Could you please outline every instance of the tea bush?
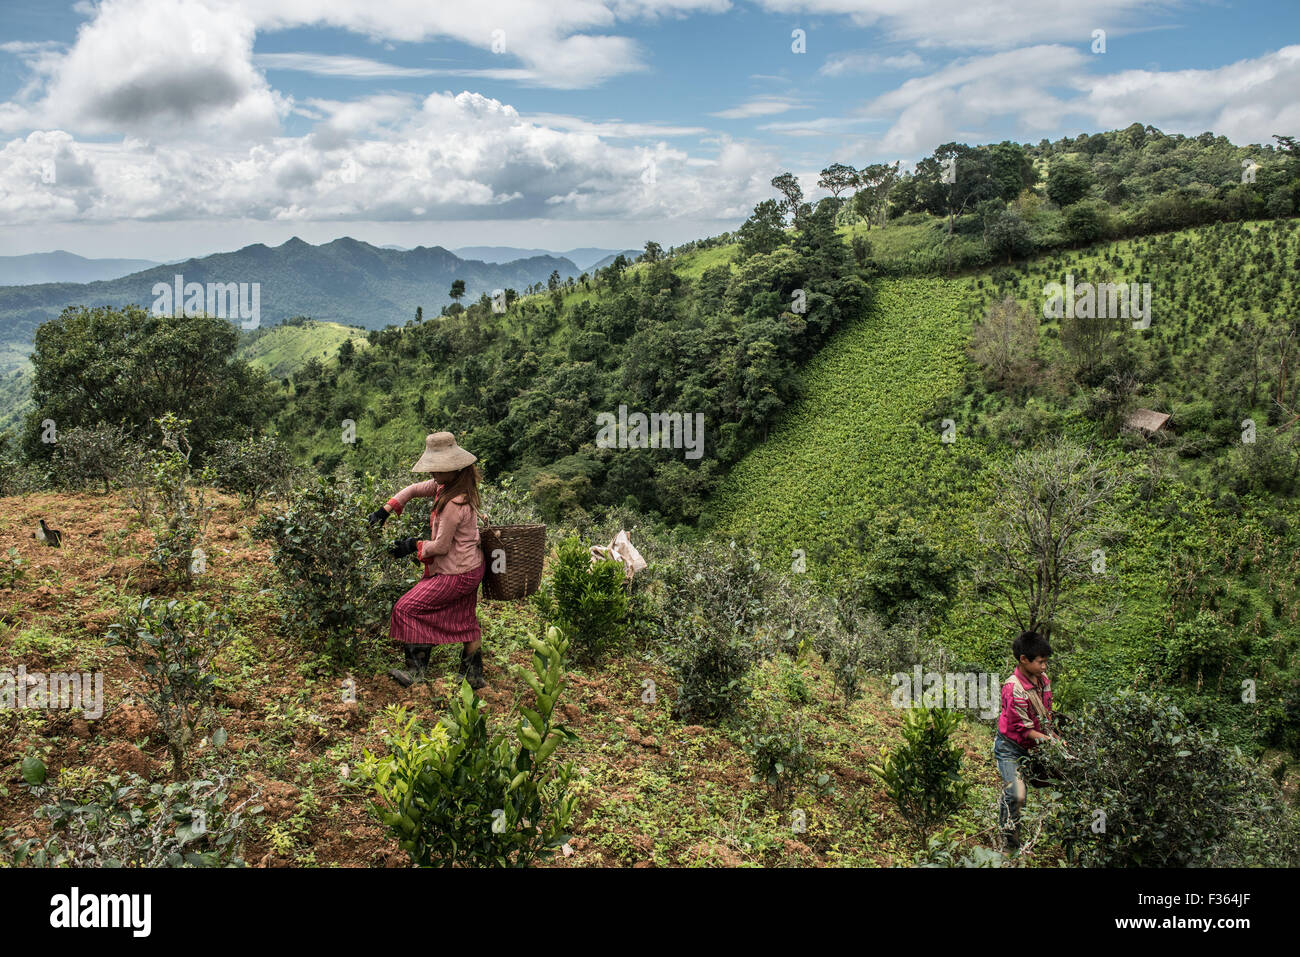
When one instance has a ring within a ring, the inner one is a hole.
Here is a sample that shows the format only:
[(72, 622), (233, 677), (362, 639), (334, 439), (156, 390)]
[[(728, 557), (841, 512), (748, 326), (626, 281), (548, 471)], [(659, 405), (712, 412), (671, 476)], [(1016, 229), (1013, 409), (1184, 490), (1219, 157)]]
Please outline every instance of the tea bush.
[(960, 724), (959, 714), (939, 708), (910, 708), (905, 710), (902, 729), (903, 743), (891, 750), (881, 749), (882, 762), (869, 767), (884, 783), (889, 796), (912, 831), (919, 847), (924, 847), (929, 833), (963, 805), (967, 799), (968, 786), (961, 776), (962, 750), (950, 737)]
[(58, 436), (56, 468), (61, 481), (68, 487), (82, 487), (88, 483), (102, 483), (106, 495), (111, 489), (110, 482), (118, 480), (127, 461), (131, 437), (123, 427), (100, 424), (89, 428), (80, 426), (72, 428)]
[(279, 594), (288, 631), (308, 648), (325, 656), (333, 665), (346, 667), (357, 663), (364, 639), (370, 638), (376, 649), (386, 633), (392, 605), (409, 586), (413, 563), (396, 560), (387, 553), (381, 529), (368, 527), (366, 519), (379, 495), (369, 475), (360, 485), (343, 477), (332, 482), (322, 477), (297, 491), (271, 515), (263, 515), (252, 528), (255, 537), (273, 542), (272, 561), (284, 584)]
[(1279, 866), (1296, 859), (1296, 821), (1275, 784), (1235, 748), (1224, 746), (1217, 731), (1200, 729), (1166, 696), (1128, 691), (1095, 699), (1074, 716), (1067, 745), (1074, 761), (1055, 751), (1045, 752), (1044, 762), (1065, 775), (1057, 810), (1050, 825), (1080, 864), (1091, 866), (1185, 867), (1263, 863)]
[(50, 833), (43, 839), (18, 840), (14, 828), (4, 831), (0, 853), (12, 866), (93, 868), (222, 867), (244, 867), (241, 855), (247, 820), (262, 814), (262, 806), (249, 806), (256, 796), (251, 796), (228, 810), (228, 779), (221, 773), (205, 772), (195, 779), (165, 784), (151, 784), (135, 774), (113, 775), (78, 786), (47, 785), (45, 765), (37, 759), (24, 762), (24, 775), (31, 793), (45, 802), (34, 811), (34, 817), (48, 819)]
[[(161, 606), (151, 598), (143, 598), (137, 611), (127, 615), (125, 621), (115, 622), (108, 628), (108, 647), (121, 647), (144, 683), (143, 700), (157, 716), (173, 760), (173, 775), (179, 778), (185, 770), (186, 754), (199, 729), (211, 718), (216, 676), (211, 663), (234, 636), (227, 611), (213, 611), (201, 602), (182, 607), (175, 599)], [(219, 729), (212, 739), (217, 746), (224, 741), (225, 733)]]
[(750, 695), (749, 675), (757, 656), (752, 642), (745, 640), (730, 622), (695, 619), (686, 638), (669, 655), (677, 686), (677, 697), (673, 709), (675, 717), (693, 722), (721, 720), (735, 713)]
[(377, 794), (371, 809), (418, 866), (528, 866), (565, 844), (578, 797), (569, 791), (573, 773), (572, 763), (558, 764), (554, 755), (559, 744), (575, 735), (551, 720), (564, 685), (564, 656), (569, 641), (558, 628), (550, 627), (545, 641), (529, 638), (534, 652), (530, 669), (521, 669), (519, 676), (535, 693), (534, 708), (521, 705), (512, 735), (490, 729), (481, 703), (466, 681), (452, 699), (450, 713), (429, 733), (414, 732), (415, 719), (399, 707), (388, 712), (390, 753), (380, 760), (366, 750), (359, 771)]
[[(786, 712), (765, 709), (751, 720), (744, 731), (744, 747), (752, 768), (751, 783), (763, 783), (770, 790), (775, 808), (783, 809), (797, 792), (812, 781), (818, 766), (816, 758), (810, 749), (812, 745), (802, 722), (799, 718)], [(829, 782), (829, 775), (822, 774), (817, 776), (816, 785), (823, 787)]]
[(212, 473), (206, 468), (195, 474), (191, 468), (191, 449), (186, 434), (189, 422), (169, 413), (155, 421), (162, 432), (162, 449), (152, 451), (147, 459), (152, 478), (152, 523), (155, 541), (149, 557), (164, 579), (183, 585), (190, 585), (194, 575), (205, 570), (205, 559), (199, 550), (213, 512), (205, 487), (212, 484)]
[(283, 496), (292, 487), (293, 465), (290, 450), (275, 434), (262, 435), (250, 434), (242, 439), (224, 439), (215, 443), (210, 457), (217, 487), (240, 495), (244, 509), (255, 510), (260, 499), (272, 491)]
[(590, 550), (576, 537), (570, 537), (558, 546), (552, 577), (537, 594), (535, 603), (545, 621), (554, 621), (567, 636), (571, 636), (579, 657), (585, 661), (595, 661), (622, 639), (627, 629), (628, 603), (624, 566), (617, 560), (591, 562)]

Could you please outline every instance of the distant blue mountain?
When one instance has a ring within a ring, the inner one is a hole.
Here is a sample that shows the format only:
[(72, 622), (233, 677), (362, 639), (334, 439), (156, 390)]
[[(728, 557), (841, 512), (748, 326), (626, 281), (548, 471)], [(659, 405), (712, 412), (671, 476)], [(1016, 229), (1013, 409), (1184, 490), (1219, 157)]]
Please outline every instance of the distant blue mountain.
[(269, 326), (299, 315), (374, 329), (411, 320), (419, 306), (430, 319), (452, 301), (449, 292), (454, 279), (466, 281), (466, 302), (499, 289), (512, 288), (521, 293), (529, 284), (546, 282), (554, 270), (563, 278), (580, 276), (582, 270), (567, 258), (541, 254), (501, 264), (462, 259), (443, 247), (418, 247), (409, 251), (384, 249), (347, 237), (315, 247), (295, 237), (275, 248), (258, 243), (233, 252), (215, 254), (169, 265), (154, 265), (124, 277), (79, 284), (70, 282), (0, 286), (0, 352), (7, 343), (24, 353), (29, 351), (36, 327), (71, 305), (120, 307), (132, 303), (151, 308), (155, 283), (173, 284), (178, 273), (186, 283), (260, 283), (260, 325)]
[(136, 259), (91, 259), (60, 250), (51, 252), (14, 256), (0, 256), (0, 286), (23, 285), (50, 283), (84, 283), (114, 279), (159, 265), (156, 261)]
[(608, 264), (621, 252), (631, 258), (640, 254), (641, 250), (623, 250), (586, 247), (560, 252), (542, 249), (530, 249), (502, 246), (473, 246), (454, 249), (455, 254), (463, 258), (480, 260), (491, 263), (504, 263), (523, 258), (539, 256), (551, 256), (571, 260), (582, 272), (589, 272), (598, 264)]

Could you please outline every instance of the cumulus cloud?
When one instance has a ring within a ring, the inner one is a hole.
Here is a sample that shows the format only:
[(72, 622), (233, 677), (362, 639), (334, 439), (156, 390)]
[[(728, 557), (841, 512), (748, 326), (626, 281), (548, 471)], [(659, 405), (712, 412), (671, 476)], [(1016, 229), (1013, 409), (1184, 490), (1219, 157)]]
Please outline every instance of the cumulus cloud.
[[(76, 143), (68, 133), (37, 133), (9, 142), (0, 153), (0, 181), (23, 186), (0, 196), (0, 217), (10, 224), (59, 221), (108, 222), (125, 219), (177, 220), (238, 218), (296, 221), (362, 220), (369, 221), (564, 218), (709, 218), (746, 215), (755, 201), (770, 191), (766, 184), (779, 160), (770, 150), (722, 137), (705, 144), (712, 155), (692, 155), (661, 140), (647, 146), (623, 145), (581, 127), (565, 131), (520, 115), (514, 107), (474, 92), (433, 94), (413, 101), (386, 94), (357, 103), (314, 100), (305, 105), (322, 118), (307, 136), (269, 138), (252, 146), (170, 143), (164, 147), (133, 137), (119, 143)], [(56, 184), (41, 181), (50, 161), (61, 163)]]
[(38, 82), (25, 90), (20, 100), (0, 112), (0, 124), (7, 129), (56, 127), (89, 134), (135, 133), (161, 138), (190, 135), (196, 127), (225, 136), (254, 137), (275, 133), (291, 104), (271, 90), (250, 61), (256, 25), (236, 8), (195, 0), (104, 0), (67, 52), (43, 51), (31, 63)]
[(1087, 55), (1073, 48), (1059, 45), (1043, 45), (979, 57), (961, 59), (932, 74), (910, 79), (894, 90), (872, 99), (864, 109), (871, 114), (897, 116), (882, 139), (881, 148), (892, 154), (912, 154), (928, 151), (941, 143), (977, 133), (996, 119), (1010, 119), (1022, 134), (1035, 134), (1058, 128), (1071, 107), (1049, 91), (1048, 87), (1078, 81), (1089, 62)]
[(1211, 69), (1168, 71), (1130, 70), (1108, 75), (1095, 75), (1096, 59), (1073, 47), (1044, 45), (958, 60), (932, 74), (911, 79), (864, 105), (865, 112), (896, 117), (879, 141), (880, 149), (896, 154), (918, 154), (950, 140), (987, 140), (983, 131), (996, 122), (1009, 122), (1021, 137), (1034, 138), (1062, 128), (1071, 120), (1094, 129), (1122, 128), (1134, 122), (1149, 123), (1165, 131), (1193, 135), (1210, 129), (1236, 142), (1268, 142), (1270, 135), (1300, 128), (1300, 110), (1293, 93), (1300, 85), (1300, 46), (1288, 46), (1270, 54)]
[(1103, 128), (1123, 127), (1134, 122), (1149, 123), (1167, 132), (1180, 132), (1189, 135), (1210, 130), (1238, 143), (1269, 142), (1272, 134), (1288, 134), (1300, 128), (1300, 108), (1295, 95), (1300, 86), (1300, 45), (1292, 45), (1256, 58), (1246, 59), (1215, 69), (1166, 71), (1130, 70), (1097, 78), (1079, 86), (1086, 91), (1076, 107)]

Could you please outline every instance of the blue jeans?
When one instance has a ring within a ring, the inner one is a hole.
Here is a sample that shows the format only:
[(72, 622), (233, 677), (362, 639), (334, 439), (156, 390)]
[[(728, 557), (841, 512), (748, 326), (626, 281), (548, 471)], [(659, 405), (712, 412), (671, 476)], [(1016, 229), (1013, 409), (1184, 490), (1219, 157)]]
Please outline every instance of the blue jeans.
[(1024, 777), (1024, 765), (1029, 757), (1029, 752), (997, 731), (993, 751), (1004, 787), (999, 806), (999, 826), (1005, 832), (1014, 832), (1018, 827), (1021, 809), (1024, 805), (1027, 793)]

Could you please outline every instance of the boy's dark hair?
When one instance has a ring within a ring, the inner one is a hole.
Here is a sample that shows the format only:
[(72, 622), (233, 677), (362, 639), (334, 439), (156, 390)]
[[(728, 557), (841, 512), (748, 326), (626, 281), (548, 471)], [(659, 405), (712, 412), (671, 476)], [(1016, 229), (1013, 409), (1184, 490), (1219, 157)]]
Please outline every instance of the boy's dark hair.
[(1052, 652), (1049, 642), (1045, 637), (1034, 631), (1024, 631), (1013, 643), (1013, 654), (1017, 663), (1023, 655), (1031, 660), (1041, 657), (1050, 657)]

